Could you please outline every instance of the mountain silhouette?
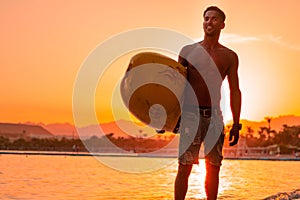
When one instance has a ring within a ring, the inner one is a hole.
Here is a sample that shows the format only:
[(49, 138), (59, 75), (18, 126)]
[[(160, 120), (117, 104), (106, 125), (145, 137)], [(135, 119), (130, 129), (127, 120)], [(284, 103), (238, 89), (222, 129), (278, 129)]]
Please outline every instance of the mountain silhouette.
[[(78, 137), (79, 134), (81, 139), (87, 138), (92, 136), (96, 136), (100, 137), (107, 134), (112, 133), (114, 134), (114, 137), (150, 137), (156, 134), (155, 130), (153, 128), (142, 125), (125, 120), (119, 120), (113, 122), (103, 123), (99, 125), (91, 125), (77, 128), (73, 125), (68, 123), (57, 123), (51, 124), (35, 123), (27, 122), (26, 124), (34, 125), (38, 125), (44, 128), (53, 134), (59, 136), (74, 137)], [(280, 131), (284, 124), (291, 126), (296, 125), (300, 125), (300, 116), (288, 115), (283, 116), (273, 117), (270, 124), (273, 130)], [(266, 120), (258, 121), (254, 121), (243, 119), (240, 121), (243, 125), (242, 133), (247, 131), (247, 127), (251, 127), (256, 133), (261, 127), (268, 127), (268, 123)]]

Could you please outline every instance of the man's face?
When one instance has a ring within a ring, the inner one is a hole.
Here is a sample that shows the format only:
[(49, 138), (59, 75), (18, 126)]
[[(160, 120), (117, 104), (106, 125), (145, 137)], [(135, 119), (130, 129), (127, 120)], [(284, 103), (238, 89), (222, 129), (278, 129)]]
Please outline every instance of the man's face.
[(222, 20), (222, 19), (217, 11), (216, 11), (210, 10), (212, 11), (207, 11), (204, 16), (203, 27), (205, 35), (212, 36), (213, 36), (220, 33), (221, 29), (223, 29), (225, 25), (225, 24)]

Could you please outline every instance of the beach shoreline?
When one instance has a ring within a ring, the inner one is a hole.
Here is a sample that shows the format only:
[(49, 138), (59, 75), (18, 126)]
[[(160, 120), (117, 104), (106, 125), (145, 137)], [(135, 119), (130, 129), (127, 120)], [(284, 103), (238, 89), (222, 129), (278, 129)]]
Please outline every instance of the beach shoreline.
[[(74, 152), (52, 151), (31, 151), (9, 150), (0, 150), (0, 155), (8, 154), (13, 155), (38, 155), (59, 156), (99, 156), (120, 157), (147, 157), (152, 158), (150, 157), (157, 158), (177, 158), (177, 155), (169, 154), (144, 153), (116, 153), (104, 152), (106, 153), (100, 152)], [(273, 156), (251, 156), (229, 157), (224, 156), (224, 160), (261, 160), (280, 161), (300, 161), (300, 157), (296, 157), (291, 155), (275, 155)], [(204, 158), (199, 158), (202, 159)]]

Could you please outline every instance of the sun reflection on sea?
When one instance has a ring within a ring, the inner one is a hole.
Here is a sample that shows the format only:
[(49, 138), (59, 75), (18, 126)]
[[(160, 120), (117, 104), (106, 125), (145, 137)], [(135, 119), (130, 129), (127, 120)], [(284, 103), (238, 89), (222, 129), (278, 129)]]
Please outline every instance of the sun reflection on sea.
[[(94, 200), (98, 199), (131, 200), (157, 199), (168, 200), (173, 199), (174, 185), (175, 177), (177, 173), (178, 165), (176, 162), (164, 168), (154, 172), (136, 173), (128, 173), (112, 169), (102, 164), (96, 158), (87, 156), (57, 156), (35, 155), (10, 155), (2, 154), (0, 157), (0, 182), (1, 188), (0, 199), (41, 199), (45, 200), (60, 199), (67, 199), (71, 200), (84, 199)], [(299, 161), (273, 161), (243, 160), (223, 160), (223, 164), (220, 173), (220, 180), (218, 200), (244, 200), (261, 199), (279, 192), (289, 192), (299, 188), (300, 173), (298, 173), (300, 165)], [(205, 163), (204, 159), (200, 159), (199, 165), (194, 165), (190, 178), (189, 185), (189, 189), (186, 200), (201, 200), (206, 199), (204, 184), (205, 180)], [(125, 163), (126, 160), (133, 160), (137, 162), (155, 161), (156, 158), (144, 158), (120, 157)], [(167, 160), (172, 161), (174, 158), (159, 158), (162, 160)]]
[[(237, 170), (239, 169), (239, 167), (238, 163), (229, 163), (225, 162), (226, 164), (226, 166), (221, 166), (219, 177), (219, 188), (218, 192), (220, 199), (222, 197), (226, 199), (227, 198), (231, 198), (228, 196), (224, 196), (224, 193), (228, 192), (231, 188), (232, 184), (232, 179), (235, 178), (236, 178), (233, 173)], [(223, 165), (224, 165), (224, 162), (223, 160)]]
[(205, 176), (206, 172), (205, 165), (205, 161), (204, 159), (200, 159), (199, 161), (199, 165), (194, 165), (192, 171), (192, 172), (189, 178), (189, 190), (188, 188), (187, 198), (191, 198), (202, 199), (206, 197), (204, 185), (205, 181)]
[[(187, 199), (206, 199), (205, 188), (205, 179), (206, 173), (205, 162), (204, 158), (199, 160), (199, 165), (194, 165), (189, 180), (189, 187), (187, 195)], [(228, 163), (226, 162), (227, 167), (221, 166), (220, 174), (219, 191), (219, 195), (220, 199), (229, 197), (228, 194), (224, 197), (224, 193), (228, 193), (232, 186), (232, 179), (236, 178), (233, 173), (237, 170), (239, 169), (238, 163)]]

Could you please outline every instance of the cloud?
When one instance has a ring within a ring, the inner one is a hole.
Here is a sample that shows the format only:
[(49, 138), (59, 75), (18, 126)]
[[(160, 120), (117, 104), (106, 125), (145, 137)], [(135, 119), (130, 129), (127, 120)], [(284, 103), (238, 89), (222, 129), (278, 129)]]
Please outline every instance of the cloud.
[[(233, 44), (237, 44), (255, 42), (260, 42), (267, 41), (277, 45), (279, 45), (285, 48), (287, 48), (293, 50), (300, 51), (300, 45), (298, 44), (292, 44), (283, 40), (284, 39), (280, 36), (275, 36), (271, 34), (270, 35), (252, 36), (246, 36), (233, 33), (222, 33), (220, 36), (220, 41), (221, 43), (226, 45)], [(197, 38), (196, 41), (202, 40), (204, 39)]]
[[(222, 33), (220, 36), (220, 42), (223, 44), (232, 44), (243, 43), (252, 42), (261, 41), (262, 39), (262, 38), (251, 36), (243, 36), (238, 34), (230, 33)], [(198, 38), (194, 41), (198, 41), (203, 40), (203, 38)]]
[(220, 41), (225, 44), (232, 44), (243, 43), (252, 42), (261, 41), (262, 39), (258, 37), (250, 36), (244, 36), (236, 34), (230, 33), (222, 33), (220, 37)]
[(263, 37), (270, 41), (274, 43), (289, 49), (293, 50), (300, 51), (300, 45), (298, 44), (292, 44), (287, 42), (283, 40), (281, 36), (268, 35)]
[(284, 39), (280, 36), (275, 36), (271, 34), (270, 35), (256, 36), (244, 36), (236, 34), (230, 33), (222, 33), (220, 37), (220, 41), (225, 44), (236, 44), (240, 43), (257, 42), (268, 41), (274, 44), (279, 45), (285, 48), (287, 48), (293, 50), (300, 51), (300, 45), (298, 44), (292, 44), (283, 40)]

